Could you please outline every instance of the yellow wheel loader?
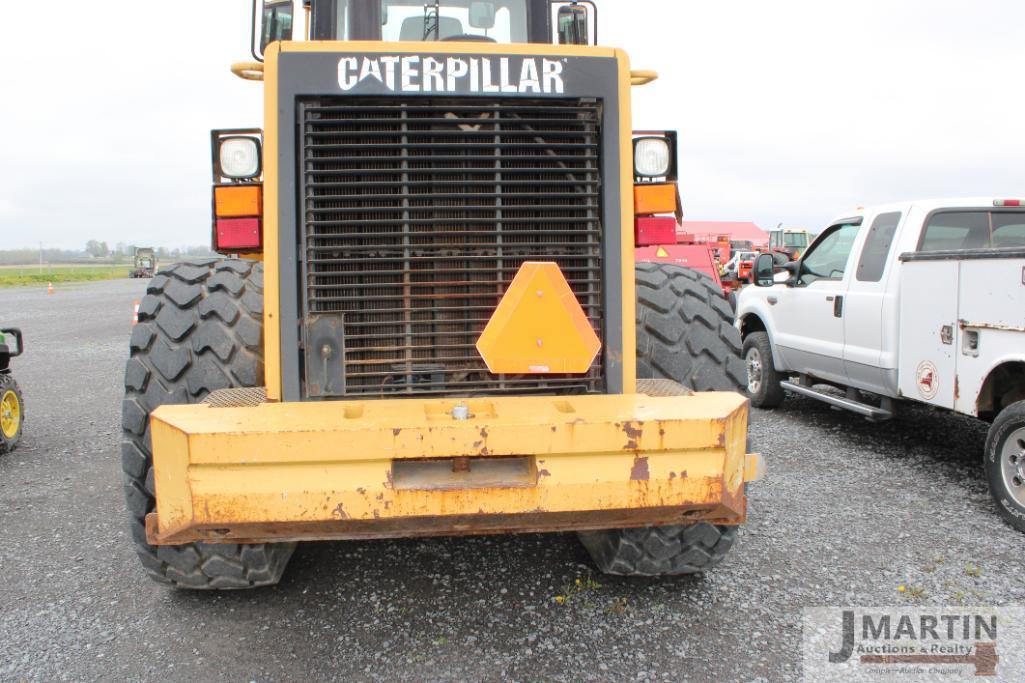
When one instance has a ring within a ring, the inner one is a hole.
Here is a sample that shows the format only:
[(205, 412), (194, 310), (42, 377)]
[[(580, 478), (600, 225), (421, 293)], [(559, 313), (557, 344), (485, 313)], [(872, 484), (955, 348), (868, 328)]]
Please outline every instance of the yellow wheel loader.
[(195, 590), (249, 588), (277, 583), (298, 541), (577, 531), (601, 571), (643, 576), (702, 572), (722, 561), (746, 516), (745, 484), (760, 476), (761, 459), (746, 452), (748, 406), (736, 391), (745, 377), (729, 306), (709, 277), (675, 264), (637, 262), (638, 223), (678, 214), (675, 133), (633, 133), (630, 90), (655, 80), (656, 73), (633, 71), (623, 51), (595, 46), (595, 4), (544, 0), (255, 0), (252, 60), (231, 67), (240, 78), (262, 82), (265, 106), (262, 127), (213, 131), (212, 246), (223, 258), (172, 265), (157, 273), (140, 308), (125, 376), (123, 464), (133, 538), (145, 570), (157, 581)]

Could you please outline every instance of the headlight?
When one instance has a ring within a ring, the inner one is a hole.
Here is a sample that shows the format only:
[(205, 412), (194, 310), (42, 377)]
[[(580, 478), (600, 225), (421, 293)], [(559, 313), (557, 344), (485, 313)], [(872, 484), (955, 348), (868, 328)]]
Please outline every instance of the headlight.
[(634, 150), (635, 154), (635, 171), (638, 176), (647, 177), (664, 177), (669, 174), (671, 167), (671, 150), (669, 142), (664, 138), (646, 137), (635, 140)]
[(259, 176), (261, 169), (260, 146), (256, 137), (221, 137), (218, 157), (219, 163), (219, 171), (224, 177), (232, 179), (249, 179)]

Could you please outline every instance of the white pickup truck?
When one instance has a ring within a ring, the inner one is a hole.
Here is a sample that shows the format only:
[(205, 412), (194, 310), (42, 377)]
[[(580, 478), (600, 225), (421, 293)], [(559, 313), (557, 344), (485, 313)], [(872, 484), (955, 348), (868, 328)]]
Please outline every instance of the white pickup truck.
[(890, 419), (901, 402), (914, 401), (991, 421), (985, 449), (985, 467), (990, 489), (1005, 519), (1025, 532), (1025, 200), (973, 199), (912, 202), (861, 209), (830, 224), (800, 258), (781, 273), (769, 253), (756, 260), (752, 286), (743, 289), (737, 304), (737, 325), (743, 336), (749, 395), (754, 407), (778, 407), (789, 390), (877, 420)]

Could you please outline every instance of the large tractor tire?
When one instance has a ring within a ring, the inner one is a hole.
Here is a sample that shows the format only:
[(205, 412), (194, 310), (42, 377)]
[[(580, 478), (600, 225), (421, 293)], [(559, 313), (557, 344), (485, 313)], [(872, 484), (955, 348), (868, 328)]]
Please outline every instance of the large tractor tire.
[(693, 269), (662, 263), (640, 263), (636, 265), (637, 312), (637, 373), (639, 379), (668, 379), (679, 383), (694, 391), (739, 391), (746, 383), (746, 370), (741, 358), (741, 337), (733, 323), (733, 313), (721, 290), (709, 276)]
[[(740, 391), (745, 381), (745, 368), (740, 356), (741, 344), (740, 334), (733, 325), (733, 314), (721, 290), (710, 277), (691, 269), (668, 264), (640, 263), (636, 266), (637, 302), (637, 370), (639, 379), (672, 380), (693, 391)], [(599, 569), (608, 574), (631, 576), (655, 576), (693, 574), (710, 570), (722, 562), (736, 540), (738, 528), (702, 522), (688, 525), (580, 533), (581, 540)]]
[(172, 265), (158, 273), (150, 283), (139, 310), (139, 321), (133, 332), (125, 376), (125, 395), (122, 414), (123, 429), (122, 456), (124, 483), (133, 541), (138, 555), (149, 576), (158, 582), (190, 589), (244, 589), (277, 584), (295, 548), (295, 543), (250, 545), (197, 543), (181, 546), (151, 546), (145, 536), (145, 518), (155, 507), (149, 414), (162, 404), (200, 404), (213, 390), (264, 386), (263, 341), (263, 265), (249, 261), (212, 259)]
[(9, 372), (0, 373), (0, 456), (14, 450), (20, 441), (25, 417), (24, 400), (18, 384)]

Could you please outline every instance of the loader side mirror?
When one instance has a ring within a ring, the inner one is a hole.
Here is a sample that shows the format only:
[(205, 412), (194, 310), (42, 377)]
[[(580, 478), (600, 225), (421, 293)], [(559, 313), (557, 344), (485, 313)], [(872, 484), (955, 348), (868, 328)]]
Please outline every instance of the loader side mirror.
[(772, 254), (764, 253), (758, 256), (755, 262), (754, 269), (754, 275), (753, 279), (756, 287), (772, 287), (775, 283), (774, 275), (775, 271), (775, 262)]
[(575, 4), (565, 5), (559, 8), (557, 16), (557, 24), (558, 42), (562, 45), (588, 45), (590, 41), (590, 21), (587, 7)]
[(290, 0), (262, 0), (262, 11), (259, 16), (260, 22), (257, 27), (259, 38), (259, 52), (258, 56), (262, 58), (267, 46), (276, 41), (292, 40), (293, 36), (294, 10), (294, 3)]
[(495, 27), (496, 19), (496, 4), (492, 2), (472, 2), (469, 8), (469, 22), (471, 27), (475, 29), (490, 30)]

